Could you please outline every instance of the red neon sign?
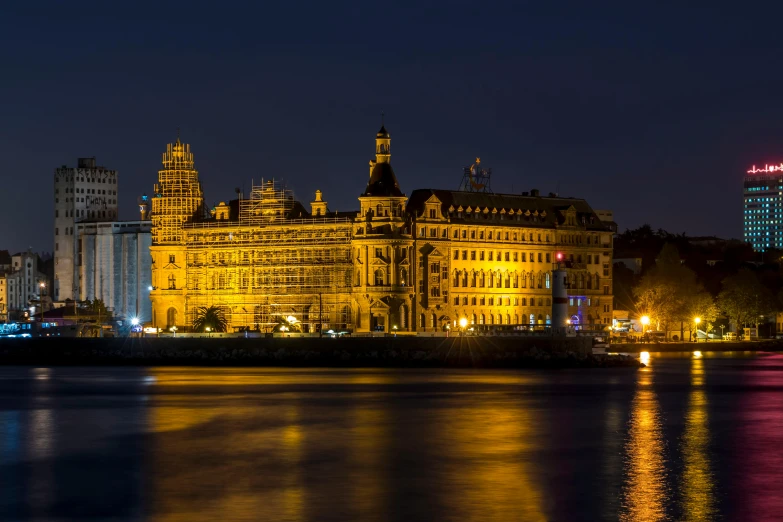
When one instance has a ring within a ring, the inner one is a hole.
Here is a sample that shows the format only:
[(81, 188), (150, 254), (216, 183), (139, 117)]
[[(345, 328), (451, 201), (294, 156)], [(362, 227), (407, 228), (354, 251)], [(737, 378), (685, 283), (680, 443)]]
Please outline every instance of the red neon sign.
[(778, 165), (767, 165), (762, 169), (757, 169), (755, 165), (753, 165), (752, 169), (747, 171), (748, 174), (763, 173), (778, 172), (783, 171), (783, 162)]

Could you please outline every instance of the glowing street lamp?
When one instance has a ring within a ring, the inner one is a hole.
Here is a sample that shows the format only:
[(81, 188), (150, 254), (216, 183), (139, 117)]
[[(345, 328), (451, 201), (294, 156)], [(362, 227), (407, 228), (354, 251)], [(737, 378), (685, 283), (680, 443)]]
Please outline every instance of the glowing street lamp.
[(643, 329), (642, 327), (642, 331), (643, 337), (644, 337), (646, 326), (648, 326), (650, 322), (650, 320), (649, 316), (645, 315), (640, 318), (640, 319)]
[(397, 329), (397, 325), (393, 325), (392, 330), (393, 328), (394, 337), (396, 337)]
[(467, 317), (463, 317), (459, 319), (459, 325), (461, 329), (460, 336), (464, 335), (464, 331), (468, 323)]
[(176, 337), (177, 326), (171, 326), (169, 330), (173, 333), (173, 337)]
[(211, 337), (211, 329), (212, 331), (211, 327), (207, 326), (206, 328), (205, 326), (205, 330), (208, 334), (208, 337)]
[(45, 282), (40, 282), (39, 285), (40, 288), (39, 299), (41, 310), (41, 321), (43, 324), (43, 315), (44, 311), (43, 300), (43, 296), (44, 290), (46, 286)]
[[(696, 317), (694, 320), (694, 322), (696, 326), (696, 340), (698, 343), (698, 325), (700, 324), (701, 320), (701, 318), (700, 317)], [(706, 332), (705, 335), (706, 337)]]

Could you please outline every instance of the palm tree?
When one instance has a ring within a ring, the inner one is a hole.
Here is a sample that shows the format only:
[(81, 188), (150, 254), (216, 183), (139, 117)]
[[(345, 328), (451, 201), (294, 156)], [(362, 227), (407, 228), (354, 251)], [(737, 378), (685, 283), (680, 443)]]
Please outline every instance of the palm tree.
[(192, 324), (194, 330), (198, 332), (204, 332), (208, 326), (213, 332), (225, 332), (227, 329), (227, 321), (221, 308), (216, 306), (211, 306), (209, 307), (199, 307), (196, 311), (194, 320)]

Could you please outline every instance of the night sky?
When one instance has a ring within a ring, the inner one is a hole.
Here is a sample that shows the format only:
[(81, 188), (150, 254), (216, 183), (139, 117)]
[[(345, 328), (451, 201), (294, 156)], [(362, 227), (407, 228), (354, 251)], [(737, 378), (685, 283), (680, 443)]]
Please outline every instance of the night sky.
[(234, 189), (264, 178), (283, 179), (301, 201), (309, 202), (320, 187), (332, 210), (354, 210), (366, 183), (382, 110), (392, 137), (392, 163), (405, 194), (416, 188), (458, 188), (463, 168), (480, 155), (484, 166), (492, 167), (494, 192), (539, 190), (586, 198), (595, 209), (612, 209), (621, 230), (646, 223), (679, 233), (741, 237), (741, 180), (749, 165), (783, 161), (782, 2), (699, 2), (703, 7), (685, 6), (686, 2), (418, 2), (180, 2), (174, 3), (42, 2), (6, 2), (0, 11), (0, 235), (0, 249), (53, 250), (53, 170), (60, 165), (75, 166), (77, 157), (97, 156), (98, 164), (120, 171), (120, 218), (136, 219), (136, 196), (153, 190), (162, 153), (181, 128), (181, 139), (191, 144), (209, 206), (234, 197)]

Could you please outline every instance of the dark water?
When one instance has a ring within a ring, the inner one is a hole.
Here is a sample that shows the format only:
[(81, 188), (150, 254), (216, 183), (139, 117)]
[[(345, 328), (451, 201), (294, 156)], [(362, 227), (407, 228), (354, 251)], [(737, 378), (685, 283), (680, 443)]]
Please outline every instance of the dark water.
[(0, 368), (0, 520), (154, 520), (158, 521), (243, 520), (410, 520), (499, 521), (522, 520), (771, 520), (783, 518), (783, 356), (713, 358), (656, 358), (646, 370), (498, 371), (234, 369), (180, 368)]

